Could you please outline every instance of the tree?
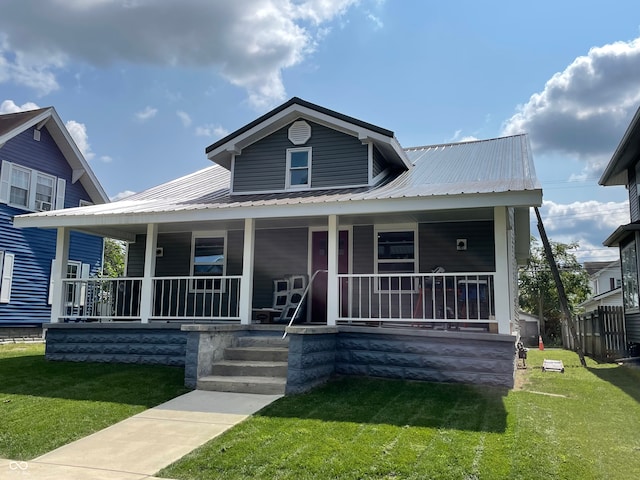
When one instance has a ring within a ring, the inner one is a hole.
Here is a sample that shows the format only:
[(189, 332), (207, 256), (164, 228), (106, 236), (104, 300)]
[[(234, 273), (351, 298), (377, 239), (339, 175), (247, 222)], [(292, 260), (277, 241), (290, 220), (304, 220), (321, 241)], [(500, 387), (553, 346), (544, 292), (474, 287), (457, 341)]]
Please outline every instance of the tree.
[[(520, 308), (525, 311), (541, 318), (541, 333), (547, 342), (554, 344), (561, 344), (561, 327), (563, 314), (553, 276), (543, 248), (535, 237), (531, 237), (531, 255), (527, 266), (520, 270), (519, 281), (519, 300)], [(550, 241), (551, 249), (559, 270), (566, 294), (570, 310), (573, 314), (577, 313), (577, 305), (584, 301), (590, 295), (589, 276), (577, 259), (573, 251), (578, 248), (578, 243), (567, 244)]]
[(109, 238), (104, 238), (104, 253), (103, 276), (108, 278), (124, 276), (125, 268), (125, 251), (126, 247), (124, 242)]

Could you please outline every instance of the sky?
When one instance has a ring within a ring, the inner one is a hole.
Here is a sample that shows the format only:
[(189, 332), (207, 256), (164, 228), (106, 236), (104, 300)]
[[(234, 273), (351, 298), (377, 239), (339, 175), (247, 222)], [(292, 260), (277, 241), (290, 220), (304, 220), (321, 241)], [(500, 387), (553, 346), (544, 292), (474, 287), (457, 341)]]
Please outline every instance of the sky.
[(617, 250), (603, 247), (601, 242), (620, 224), (629, 223), (627, 193), (624, 187), (603, 187), (596, 184), (640, 103), (640, 3), (636, 0), (577, 0), (525, 2), (503, 1), (331, 0), (2, 0), (0, 7), (0, 114), (54, 105), (109, 196), (115, 200), (208, 166), (205, 147), (294, 96), (393, 131), (402, 146), (407, 147), (528, 133), (545, 198), (541, 211), (551, 241), (579, 242), (578, 257), (581, 261), (617, 259)]

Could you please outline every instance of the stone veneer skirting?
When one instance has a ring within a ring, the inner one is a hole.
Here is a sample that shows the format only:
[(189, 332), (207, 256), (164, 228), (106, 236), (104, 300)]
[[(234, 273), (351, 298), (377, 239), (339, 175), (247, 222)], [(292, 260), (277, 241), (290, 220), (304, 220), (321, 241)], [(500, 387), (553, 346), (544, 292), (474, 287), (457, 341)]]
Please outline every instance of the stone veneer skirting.
[(333, 375), (350, 375), (441, 382), (454, 382), (497, 386), (513, 388), (516, 362), (515, 353), (515, 336), (484, 333), (443, 332), (415, 329), (410, 331), (406, 329), (350, 327), (310, 327), (296, 326), (287, 329), (290, 340), (287, 393), (299, 393), (326, 381)]
[(44, 325), (46, 336), (45, 359), (52, 360), (86, 362), (121, 363), (154, 364), (176, 366), (184, 366), (187, 340), (187, 333), (182, 331), (180, 324), (161, 324), (117, 323), (79, 323), (75, 324), (57, 323)]

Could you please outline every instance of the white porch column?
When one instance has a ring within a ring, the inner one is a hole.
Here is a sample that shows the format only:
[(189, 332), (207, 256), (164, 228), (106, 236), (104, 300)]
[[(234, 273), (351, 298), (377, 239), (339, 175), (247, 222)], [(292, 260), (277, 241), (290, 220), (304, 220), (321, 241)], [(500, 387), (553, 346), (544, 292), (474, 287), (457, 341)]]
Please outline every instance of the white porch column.
[(339, 287), (338, 276), (338, 222), (337, 215), (329, 215), (328, 220), (328, 232), (327, 255), (328, 264), (327, 285), (327, 325), (336, 325), (336, 320), (339, 315)]
[(244, 228), (243, 260), (242, 263), (242, 274), (240, 286), (240, 305), (239, 307), (240, 323), (247, 325), (251, 323), (252, 311), (253, 289), (254, 256), (255, 230), (255, 219), (251, 218), (246, 218)]
[(140, 313), (142, 323), (148, 323), (152, 313), (153, 289), (153, 283), (152, 279), (155, 275), (157, 240), (158, 227), (157, 224), (148, 224), (147, 228), (145, 250), (144, 273), (141, 286)]
[(52, 264), (52, 280), (53, 278), (51, 301), (51, 314), (50, 319), (51, 323), (58, 323), (64, 301), (64, 295), (63, 280), (66, 276), (67, 265), (69, 256), (69, 243), (70, 233), (68, 228), (62, 227), (57, 228), (56, 251), (55, 260)]
[(507, 207), (494, 207), (494, 227), (495, 249), (495, 269), (494, 288), (495, 316), (498, 323), (498, 333), (503, 334), (511, 334), (511, 308), (509, 256), (507, 222)]

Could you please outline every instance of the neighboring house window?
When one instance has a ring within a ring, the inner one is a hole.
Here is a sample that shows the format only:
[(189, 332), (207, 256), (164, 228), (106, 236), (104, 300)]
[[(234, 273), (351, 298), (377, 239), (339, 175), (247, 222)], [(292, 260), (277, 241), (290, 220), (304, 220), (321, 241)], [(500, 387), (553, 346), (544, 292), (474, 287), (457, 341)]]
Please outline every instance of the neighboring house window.
[(0, 251), (0, 303), (9, 303), (11, 298), (11, 294), (14, 262), (15, 258), (14, 254)]
[[(226, 236), (224, 232), (209, 232), (207, 233), (194, 233), (192, 243), (191, 272), (192, 276), (196, 277), (200, 276), (204, 277), (221, 276), (225, 276), (226, 264)], [(220, 290), (221, 285), (219, 280), (214, 281), (210, 279), (206, 280), (194, 280), (193, 287), (196, 290)]]
[(57, 208), (64, 208), (65, 180), (6, 161), (2, 161), (0, 176), (0, 202), (34, 211), (47, 211)]
[(616, 288), (616, 284), (615, 279), (616, 278), (610, 277), (610, 290), (612, 290)]
[(311, 147), (304, 147), (302, 148), (295, 148), (287, 149), (287, 172), (286, 187), (292, 189), (299, 188), (310, 187), (311, 182), (312, 151)]
[(400, 229), (378, 230), (375, 239), (377, 255), (376, 260), (376, 273), (381, 274), (390, 274), (389, 278), (381, 277), (379, 281), (379, 290), (385, 291), (414, 290), (413, 282), (411, 277), (395, 277), (391, 274), (409, 274), (416, 273), (417, 269), (417, 259), (416, 240), (417, 234), (415, 229)]
[(638, 278), (637, 255), (635, 241), (633, 241), (621, 249), (621, 260), (623, 287), (623, 303), (626, 311), (637, 310), (640, 306), (638, 284)]

